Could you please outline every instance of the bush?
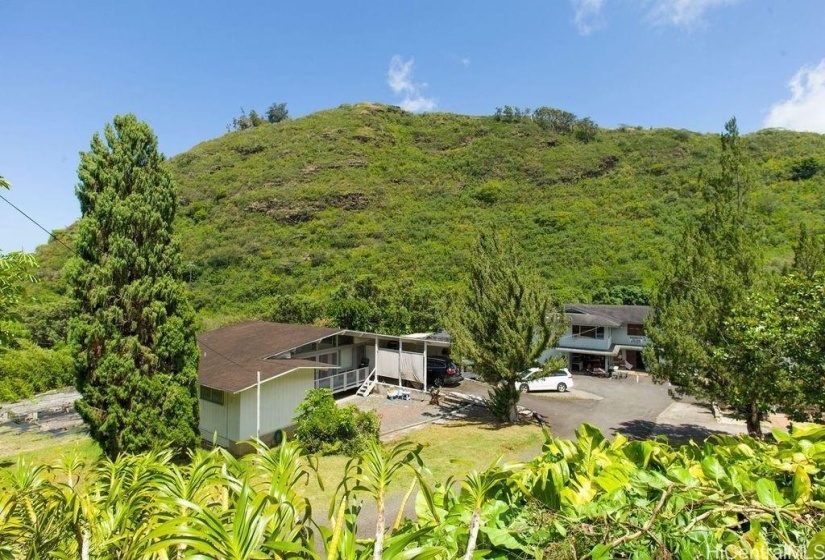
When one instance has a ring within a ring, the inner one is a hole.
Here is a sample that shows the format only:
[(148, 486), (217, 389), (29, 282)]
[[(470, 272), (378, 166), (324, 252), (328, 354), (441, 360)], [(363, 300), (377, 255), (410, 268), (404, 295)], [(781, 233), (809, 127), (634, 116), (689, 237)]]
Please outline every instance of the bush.
[(370, 442), (377, 442), (380, 430), (380, 420), (373, 411), (363, 412), (354, 405), (338, 407), (330, 389), (313, 389), (308, 391), (306, 397), (297, 408), (295, 437), (309, 453), (319, 453), (323, 455), (341, 454), (353, 456), (362, 452)]
[(57, 349), (48, 349), (42, 348), (29, 341), (22, 341), (18, 348), (8, 350), (0, 355), (0, 401), (11, 402), (30, 397), (37, 393), (73, 384), (75, 375), (74, 366), (69, 349), (65, 347)]

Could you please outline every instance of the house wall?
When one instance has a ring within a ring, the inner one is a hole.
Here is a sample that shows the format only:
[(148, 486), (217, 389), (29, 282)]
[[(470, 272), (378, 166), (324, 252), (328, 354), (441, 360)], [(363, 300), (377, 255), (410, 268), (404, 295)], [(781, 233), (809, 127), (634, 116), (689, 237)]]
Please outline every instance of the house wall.
[(200, 419), (199, 424), (200, 434), (203, 439), (209, 442), (213, 441), (217, 435), (216, 443), (225, 447), (229, 442), (227, 425), (228, 421), (227, 406), (199, 399), (200, 411)]
[(227, 434), (228, 440), (237, 441), (241, 439), (240, 434), (240, 414), (241, 394), (226, 394)]
[[(280, 429), (284, 429), (293, 424), (295, 410), (306, 395), (306, 391), (314, 387), (314, 377), (313, 370), (298, 370), (261, 384), (260, 429), (260, 435), (262, 439)], [(256, 426), (256, 386), (240, 393), (240, 419), (238, 440), (244, 440), (255, 436)]]
[(612, 345), (615, 341), (611, 341), (611, 328), (607, 327), (605, 330), (605, 339), (597, 339), (580, 336), (575, 336), (569, 331), (559, 339), (558, 346), (564, 347), (585, 349), (592, 350), (606, 351), (610, 350)]
[(648, 343), (648, 338), (645, 336), (629, 336), (627, 333), (627, 324), (623, 324), (621, 327), (613, 329), (613, 343), (616, 344), (626, 345), (643, 346)]

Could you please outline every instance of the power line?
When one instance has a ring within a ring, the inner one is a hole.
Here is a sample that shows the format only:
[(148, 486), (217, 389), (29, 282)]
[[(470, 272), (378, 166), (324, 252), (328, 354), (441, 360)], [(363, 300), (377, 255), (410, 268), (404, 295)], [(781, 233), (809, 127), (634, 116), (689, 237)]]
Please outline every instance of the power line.
[(75, 253), (74, 249), (65, 244), (62, 240), (57, 237), (52, 233), (23, 211), (12, 203), (2, 195), (0, 195), (0, 199), (1, 199), (18, 212), (30, 221), (56, 241), (73, 253)]
[(235, 361), (227, 356), (216, 350), (201, 340), (198, 340), (198, 344), (202, 345), (213, 352), (218, 355), (247, 372), (255, 374), (256, 372), (247, 368), (247, 367)]

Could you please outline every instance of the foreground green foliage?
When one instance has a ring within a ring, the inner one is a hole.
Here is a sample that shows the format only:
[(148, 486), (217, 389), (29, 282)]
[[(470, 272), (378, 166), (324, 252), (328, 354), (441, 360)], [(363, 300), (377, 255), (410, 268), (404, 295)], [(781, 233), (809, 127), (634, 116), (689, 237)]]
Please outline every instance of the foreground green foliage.
[(90, 151), (81, 154), (77, 191), (82, 214), (75, 240), (76, 257), (67, 266), (71, 295), (75, 303), (69, 334), (77, 365), (77, 387), (83, 397), (75, 406), (89, 427), (91, 434), (109, 456), (151, 449), (158, 445), (169, 445), (178, 452), (193, 448), (199, 442), (198, 425), (197, 368), (199, 352), (195, 340), (194, 316), (181, 275), (180, 255), (171, 233), (177, 207), (174, 184), (157, 146), (157, 140), (150, 127), (132, 115), (116, 116), (112, 125), (106, 125), (104, 137), (94, 134)]
[(355, 405), (338, 406), (330, 389), (310, 389), (296, 410), (295, 425), (295, 437), (309, 453), (319, 453), (323, 455), (338, 454), (353, 456), (363, 452), (370, 443), (377, 443), (380, 431), (380, 420), (374, 411), (360, 411)]
[[(186, 464), (173, 463), (170, 452), (104, 458), (90, 470), (71, 458), (52, 468), (21, 464), (2, 475), (0, 506), (0, 558), (228, 558), (492, 558), (712, 558), (825, 557), (823, 521), (825, 499), (825, 426), (797, 425), (791, 433), (775, 431), (771, 444), (744, 437), (716, 436), (709, 443), (672, 448), (662, 441), (629, 441), (618, 435), (611, 443), (593, 426), (581, 425), (576, 442), (547, 436), (541, 455), (526, 464), (492, 465), (457, 480), (431, 481), (420, 459), (420, 447), (407, 442), (385, 450), (374, 444), (348, 464), (329, 509), (328, 524), (320, 518), (304, 495), (316, 464), (292, 441), (272, 449), (256, 443), (256, 452), (239, 460), (220, 450), (194, 452)], [(416, 475), (396, 511), (386, 511), (386, 492), (393, 479), (406, 470)], [(374, 537), (364, 538), (358, 530), (361, 511), (373, 501), (377, 512)], [(413, 498), (418, 521), (405, 520), (402, 512)]]
[[(407, 332), (424, 331), (430, 316), (443, 317), (443, 295), (462, 285), (477, 231), (507, 225), (535, 262), (536, 271), (562, 301), (589, 301), (596, 291), (622, 285), (651, 289), (680, 225), (699, 210), (698, 173), (719, 157), (718, 136), (671, 129), (600, 129), (595, 139), (586, 143), (563, 131), (564, 113), (549, 112), (552, 127), (528, 118), (515, 122), (447, 113), (410, 114), (392, 106), (360, 104), (315, 113), (301, 118), (239, 130), (200, 144), (167, 163), (178, 186), (179, 210), (176, 231), (181, 243), (184, 278), (193, 289), (194, 305), (209, 327), (244, 318), (288, 318), (333, 323), (341, 316), (332, 312), (332, 293), (369, 274), (375, 286), (365, 302), (369, 308), (379, 307), (372, 294), (394, 307), (381, 314), (367, 313), (371, 330), (395, 332), (411, 304), (400, 299), (413, 286), (417, 300), (431, 305), (414, 314)], [(790, 261), (792, 244), (803, 221), (813, 234), (825, 228), (825, 170), (825, 135), (768, 130), (748, 135), (746, 149), (758, 180), (752, 196), (755, 210), (764, 221), (767, 265), (778, 269)], [(54, 242), (38, 249), (42, 290), (65, 291), (60, 270), (68, 255), (64, 247)], [(798, 163), (807, 157), (819, 163), (799, 172)], [(67, 243), (76, 230), (73, 226), (61, 234)]]

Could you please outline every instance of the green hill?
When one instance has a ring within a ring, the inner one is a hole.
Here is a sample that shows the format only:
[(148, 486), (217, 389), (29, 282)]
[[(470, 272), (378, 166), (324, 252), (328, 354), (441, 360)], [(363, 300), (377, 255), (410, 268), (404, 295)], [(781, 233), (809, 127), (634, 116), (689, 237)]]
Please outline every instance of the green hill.
[[(425, 328), (436, 322), (444, 291), (460, 282), (476, 229), (507, 227), (513, 229), (547, 282), (566, 299), (589, 300), (597, 289), (619, 285), (650, 288), (678, 225), (700, 205), (697, 189), (700, 170), (715, 169), (719, 136), (672, 129), (645, 130), (631, 127), (599, 131), (595, 140), (587, 142), (543, 128), (531, 120), (508, 122), (495, 118), (438, 113), (415, 115), (389, 105), (357, 104), (316, 113), (294, 120), (234, 132), (200, 144), (168, 161), (180, 187), (177, 229), (196, 306), (209, 326), (241, 316), (288, 320), (307, 320), (367, 313), (356, 301), (391, 302), (408, 314), (386, 328)], [(825, 225), (825, 135), (768, 130), (746, 136), (759, 186), (753, 199), (764, 222), (771, 263), (776, 267), (790, 259), (790, 246), (802, 221), (818, 233)], [(52, 243), (37, 249), (47, 286), (60, 291), (60, 267), (67, 256), (65, 247)]]

